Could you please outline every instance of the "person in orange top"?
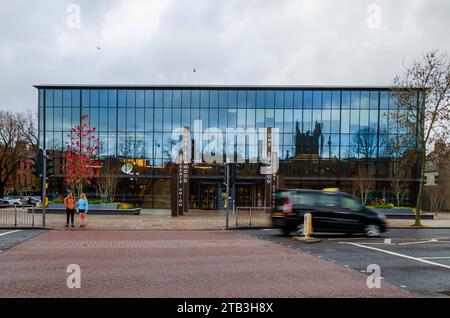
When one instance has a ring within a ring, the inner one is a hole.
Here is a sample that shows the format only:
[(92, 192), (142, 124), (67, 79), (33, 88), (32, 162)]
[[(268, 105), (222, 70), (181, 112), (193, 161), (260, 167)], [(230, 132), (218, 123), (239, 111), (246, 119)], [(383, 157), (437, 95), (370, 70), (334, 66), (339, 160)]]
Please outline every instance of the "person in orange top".
[(76, 206), (76, 201), (74, 196), (73, 195), (72, 191), (69, 191), (68, 194), (64, 200), (64, 204), (66, 209), (66, 223), (65, 228), (68, 228), (69, 226), (69, 219), (70, 219), (72, 229), (74, 226), (74, 217)]

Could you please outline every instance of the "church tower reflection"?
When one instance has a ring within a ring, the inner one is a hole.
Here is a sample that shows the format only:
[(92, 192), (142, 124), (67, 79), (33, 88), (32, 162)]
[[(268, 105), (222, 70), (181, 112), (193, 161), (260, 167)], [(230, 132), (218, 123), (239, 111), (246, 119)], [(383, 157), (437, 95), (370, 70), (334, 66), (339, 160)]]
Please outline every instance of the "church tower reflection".
[(312, 132), (309, 130), (304, 133), (300, 132), (299, 123), (297, 120), (296, 124), (295, 143), (295, 156), (300, 157), (303, 155), (316, 155), (317, 157), (322, 156), (324, 140), (323, 136), (322, 131), (323, 124), (316, 122), (314, 129)]

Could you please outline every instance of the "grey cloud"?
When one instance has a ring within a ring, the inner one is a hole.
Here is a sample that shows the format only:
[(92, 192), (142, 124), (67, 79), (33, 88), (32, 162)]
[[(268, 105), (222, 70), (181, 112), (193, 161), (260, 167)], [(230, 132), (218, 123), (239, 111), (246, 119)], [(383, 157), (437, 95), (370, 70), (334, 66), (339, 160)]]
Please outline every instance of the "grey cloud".
[[(450, 2), (443, 0), (354, 1), (310, 0), (169, 0), (165, 4), (160, 1), (138, 0), (6, 1), (0, 2), (0, 82), (0, 109), (36, 109), (36, 91), (31, 85), (42, 83), (67, 83), (206, 84), (247, 84), (388, 85), (396, 73), (401, 72), (402, 60), (411, 61), (428, 50), (436, 48), (449, 51), (448, 31), (450, 27)], [(72, 2), (80, 4), (82, 12), (81, 29), (73, 30), (66, 28), (66, 6)], [(381, 10), (381, 29), (369, 29), (366, 24), (368, 4), (378, 4)], [(199, 72), (191, 72), (194, 65)]]

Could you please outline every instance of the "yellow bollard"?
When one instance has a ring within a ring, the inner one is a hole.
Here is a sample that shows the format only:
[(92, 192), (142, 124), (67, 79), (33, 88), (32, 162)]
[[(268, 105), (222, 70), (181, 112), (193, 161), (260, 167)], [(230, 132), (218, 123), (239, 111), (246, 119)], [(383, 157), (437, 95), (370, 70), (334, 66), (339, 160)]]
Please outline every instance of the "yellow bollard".
[(314, 243), (322, 241), (318, 238), (314, 238), (310, 237), (312, 233), (312, 214), (310, 213), (305, 213), (304, 215), (303, 232), (304, 236), (294, 236), (292, 239), (302, 242), (307, 243)]
[(312, 217), (311, 213), (305, 213), (304, 218), (304, 237), (305, 239), (309, 239), (311, 234), (312, 234)]

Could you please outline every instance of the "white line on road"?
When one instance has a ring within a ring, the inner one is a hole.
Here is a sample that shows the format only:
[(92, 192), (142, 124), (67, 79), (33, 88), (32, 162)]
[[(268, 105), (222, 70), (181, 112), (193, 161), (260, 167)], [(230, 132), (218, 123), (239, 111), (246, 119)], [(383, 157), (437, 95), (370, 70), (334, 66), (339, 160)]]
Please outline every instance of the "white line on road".
[(3, 232), (5, 233), (0, 233), (0, 236), (5, 236), (3, 235), (11, 234), (16, 232), (20, 232), (22, 230), (12, 230), (14, 231)]
[(407, 242), (403, 243), (399, 243), (396, 245), (402, 245), (400, 246), (407, 245), (411, 245), (420, 244), (436, 242), (439, 240), (436, 239), (433, 239), (425, 241)]
[(370, 246), (367, 246), (360, 244), (348, 242), (341, 242), (339, 243), (353, 245), (359, 247), (369, 249), (388, 254), (413, 260), (435, 266), (442, 267), (448, 269), (450, 269), (450, 265), (446, 265), (429, 261), (428, 260), (410, 256), (403, 254), (398, 253)]
[[(450, 243), (450, 241), (440, 240), (445, 238), (433, 238), (425, 241), (417, 241), (407, 242), (397, 243), (393, 243), (391, 239), (387, 239), (383, 242), (379, 242), (367, 241), (359, 242), (359, 244), (370, 245), (395, 245), (399, 246), (412, 245), (430, 243)], [(347, 243), (342, 241), (338, 243)]]
[(450, 259), (450, 256), (446, 256), (444, 257), (421, 257), (421, 259)]

